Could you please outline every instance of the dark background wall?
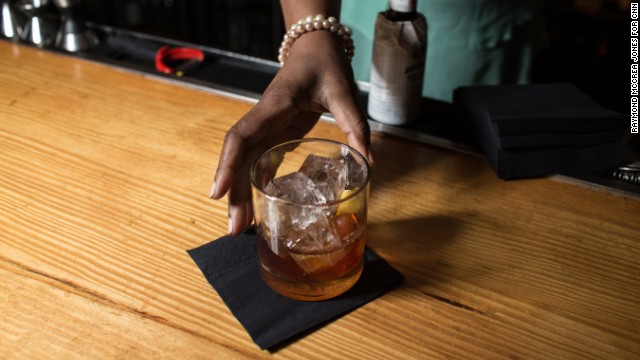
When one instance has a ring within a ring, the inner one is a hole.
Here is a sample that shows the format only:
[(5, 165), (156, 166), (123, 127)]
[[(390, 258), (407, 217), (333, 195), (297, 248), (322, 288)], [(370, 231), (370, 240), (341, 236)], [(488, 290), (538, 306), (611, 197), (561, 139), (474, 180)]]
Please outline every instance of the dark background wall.
[(83, 0), (82, 8), (85, 19), (92, 22), (160, 36), (268, 59), (275, 59), (284, 30), (279, 2), (275, 0)]
[(561, 81), (572, 82), (596, 99), (601, 105), (623, 113), (629, 113), (630, 71), (630, 11), (629, 1), (607, 0), (548, 0), (545, 11), (545, 18), (550, 40), (549, 46), (541, 52), (536, 60), (532, 76), (533, 82), (544, 82)]

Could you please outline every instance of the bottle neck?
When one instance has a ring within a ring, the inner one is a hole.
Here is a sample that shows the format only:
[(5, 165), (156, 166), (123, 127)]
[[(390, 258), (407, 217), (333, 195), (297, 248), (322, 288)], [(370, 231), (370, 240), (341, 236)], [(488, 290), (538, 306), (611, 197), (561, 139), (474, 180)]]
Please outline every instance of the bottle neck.
[(417, 16), (416, 7), (416, 0), (389, 0), (389, 9), (386, 13), (387, 18), (392, 21), (411, 21), (415, 20)]

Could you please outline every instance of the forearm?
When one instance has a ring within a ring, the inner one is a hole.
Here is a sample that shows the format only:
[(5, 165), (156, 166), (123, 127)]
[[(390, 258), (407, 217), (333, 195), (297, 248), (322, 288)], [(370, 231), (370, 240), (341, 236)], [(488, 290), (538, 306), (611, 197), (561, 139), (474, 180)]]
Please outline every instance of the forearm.
[(341, 0), (280, 0), (281, 5), (286, 28), (288, 29), (294, 23), (301, 19), (303, 19), (310, 15), (313, 16), (320, 14), (327, 17), (332, 16), (339, 19), (341, 3)]

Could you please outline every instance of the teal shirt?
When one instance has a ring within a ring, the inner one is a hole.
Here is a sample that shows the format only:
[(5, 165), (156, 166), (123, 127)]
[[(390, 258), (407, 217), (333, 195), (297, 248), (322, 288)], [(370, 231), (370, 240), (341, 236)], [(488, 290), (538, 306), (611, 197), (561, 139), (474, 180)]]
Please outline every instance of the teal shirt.
[[(466, 85), (516, 84), (528, 83), (532, 58), (535, 53), (546, 41), (542, 17), (540, 0), (418, 0), (418, 11), (426, 16), (428, 27), (428, 32), (423, 96), (450, 102), (455, 88)], [(388, 9), (388, 0), (342, 0), (341, 22), (351, 28), (356, 48), (353, 64), (356, 80), (368, 82), (370, 73), (374, 26), (377, 13)]]

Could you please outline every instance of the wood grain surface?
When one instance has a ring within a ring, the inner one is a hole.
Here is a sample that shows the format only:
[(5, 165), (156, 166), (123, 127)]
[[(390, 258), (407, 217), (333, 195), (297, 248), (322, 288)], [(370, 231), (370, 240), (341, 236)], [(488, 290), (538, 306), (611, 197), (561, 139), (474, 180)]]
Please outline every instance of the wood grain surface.
[[(185, 251), (220, 237), (227, 231), (226, 202), (207, 198), (224, 133), (253, 104), (120, 70), (97, 63), (0, 41), (0, 277), (0, 358), (7, 359), (175, 359), (249, 359), (270, 357), (288, 359), (419, 359), (430, 358), (587, 359), (638, 359), (640, 348), (640, 201), (552, 179), (499, 181), (484, 159), (376, 134), (373, 139), (377, 162), (371, 187), (368, 245), (408, 278), (400, 287), (274, 352), (260, 351), (207, 282)], [(336, 126), (322, 121), (309, 136), (346, 140)]]

